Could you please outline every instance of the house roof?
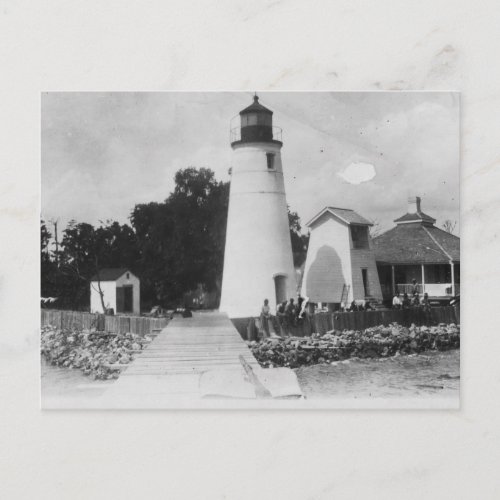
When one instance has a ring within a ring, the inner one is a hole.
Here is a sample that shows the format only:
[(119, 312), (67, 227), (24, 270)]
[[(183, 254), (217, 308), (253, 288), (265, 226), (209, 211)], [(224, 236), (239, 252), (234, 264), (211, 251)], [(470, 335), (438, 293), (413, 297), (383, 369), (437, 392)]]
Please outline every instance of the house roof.
[(326, 207), (322, 210), (308, 222), (305, 225), (309, 227), (319, 220), (325, 214), (329, 213), (343, 222), (348, 225), (367, 225), (372, 226), (373, 224), (369, 221), (354, 211), (350, 209), (334, 207)]
[(372, 240), (376, 261), (391, 264), (449, 263), (451, 261), (460, 262), (460, 238), (436, 227), (418, 222), (404, 224), (400, 224)]
[(99, 271), (99, 277), (96, 272), (96, 274), (92, 276), (91, 281), (114, 281), (121, 277), (121, 276), (127, 272), (131, 272), (126, 268), (104, 268)]
[(408, 213), (394, 220), (394, 222), (398, 223), (411, 222), (427, 222), (431, 224), (435, 224), (436, 220), (430, 216), (420, 211), (414, 213)]

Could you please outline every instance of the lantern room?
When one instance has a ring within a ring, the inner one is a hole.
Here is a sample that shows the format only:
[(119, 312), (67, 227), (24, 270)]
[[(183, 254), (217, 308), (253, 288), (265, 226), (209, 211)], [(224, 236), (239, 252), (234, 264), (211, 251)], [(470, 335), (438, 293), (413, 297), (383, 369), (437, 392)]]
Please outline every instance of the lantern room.
[(231, 143), (273, 142), (277, 142), (281, 143), (281, 130), (277, 127), (273, 127), (272, 120), (273, 112), (259, 103), (259, 98), (256, 94), (253, 99), (253, 103), (239, 113), (239, 126), (231, 127)]

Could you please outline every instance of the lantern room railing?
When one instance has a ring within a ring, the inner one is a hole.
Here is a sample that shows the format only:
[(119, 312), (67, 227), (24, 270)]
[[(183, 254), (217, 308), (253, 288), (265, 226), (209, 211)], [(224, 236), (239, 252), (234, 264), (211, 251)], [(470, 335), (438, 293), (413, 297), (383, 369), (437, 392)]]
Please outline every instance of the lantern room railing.
[[(242, 127), (238, 126), (230, 129), (230, 143), (241, 141), (241, 128)], [(275, 126), (271, 126), (273, 127), (268, 127), (272, 129), (272, 140), (282, 142), (282, 128)]]

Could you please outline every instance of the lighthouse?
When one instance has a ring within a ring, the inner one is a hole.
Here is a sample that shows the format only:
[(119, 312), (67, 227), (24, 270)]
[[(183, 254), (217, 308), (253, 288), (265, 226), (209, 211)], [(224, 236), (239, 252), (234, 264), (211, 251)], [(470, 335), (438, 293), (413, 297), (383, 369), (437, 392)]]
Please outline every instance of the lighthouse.
[(231, 140), (232, 156), (230, 190), (220, 311), (227, 313), (230, 318), (244, 318), (258, 315), (264, 300), (268, 298), (273, 314), (277, 304), (295, 295), (296, 283), (291, 244), (281, 155), (282, 141), (281, 129), (273, 125), (273, 112), (259, 103), (259, 97), (255, 95), (253, 103), (238, 114), (236, 127), (231, 128)]

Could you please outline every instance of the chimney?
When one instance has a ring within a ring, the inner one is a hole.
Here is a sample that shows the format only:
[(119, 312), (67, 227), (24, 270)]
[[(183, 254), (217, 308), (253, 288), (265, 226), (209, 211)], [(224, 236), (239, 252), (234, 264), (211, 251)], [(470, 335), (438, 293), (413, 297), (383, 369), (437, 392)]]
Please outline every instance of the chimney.
[(410, 214), (419, 213), (421, 209), (420, 206), (421, 202), (421, 198), (417, 196), (415, 197), (409, 197), (408, 200), (408, 213)]

